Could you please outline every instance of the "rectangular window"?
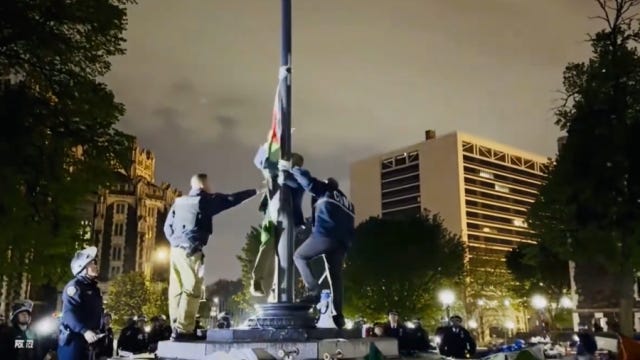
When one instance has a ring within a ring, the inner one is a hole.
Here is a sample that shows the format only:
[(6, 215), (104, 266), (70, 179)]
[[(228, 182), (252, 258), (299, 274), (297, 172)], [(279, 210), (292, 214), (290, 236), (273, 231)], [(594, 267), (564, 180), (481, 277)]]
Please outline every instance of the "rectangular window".
[(499, 184), (495, 184), (495, 190), (502, 192), (509, 192), (509, 188), (506, 186)]
[(118, 214), (124, 214), (126, 209), (126, 205), (123, 203), (117, 203), (115, 206), (115, 213)]
[(114, 226), (113, 235), (116, 236), (120, 236), (120, 237), (124, 235), (124, 224), (122, 223), (115, 223)]

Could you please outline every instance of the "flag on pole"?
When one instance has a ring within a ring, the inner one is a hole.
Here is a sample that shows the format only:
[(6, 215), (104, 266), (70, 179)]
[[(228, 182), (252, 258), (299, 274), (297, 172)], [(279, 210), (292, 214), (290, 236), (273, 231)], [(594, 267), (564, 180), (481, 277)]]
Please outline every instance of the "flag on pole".
[(286, 103), (285, 102), (285, 89), (284, 82), (286, 81), (288, 73), (288, 68), (283, 66), (279, 70), (279, 79), (276, 91), (272, 116), (272, 122), (268, 137), (267, 148), (267, 156), (269, 161), (276, 162), (280, 159), (280, 143), (282, 132), (282, 115), (285, 110)]

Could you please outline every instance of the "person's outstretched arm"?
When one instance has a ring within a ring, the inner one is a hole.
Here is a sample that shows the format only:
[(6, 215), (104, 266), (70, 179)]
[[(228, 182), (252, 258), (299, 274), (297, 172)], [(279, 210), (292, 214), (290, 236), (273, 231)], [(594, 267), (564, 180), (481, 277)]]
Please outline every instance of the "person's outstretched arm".
[(246, 190), (230, 194), (215, 193), (211, 195), (209, 199), (206, 204), (208, 212), (212, 214), (212, 216), (236, 206), (255, 196), (258, 192), (257, 189), (249, 189)]
[(322, 197), (328, 191), (328, 187), (326, 183), (317, 179), (311, 175), (309, 171), (300, 167), (295, 167), (288, 171), (293, 175), (293, 176), (298, 184), (304, 188), (308, 192), (317, 197)]

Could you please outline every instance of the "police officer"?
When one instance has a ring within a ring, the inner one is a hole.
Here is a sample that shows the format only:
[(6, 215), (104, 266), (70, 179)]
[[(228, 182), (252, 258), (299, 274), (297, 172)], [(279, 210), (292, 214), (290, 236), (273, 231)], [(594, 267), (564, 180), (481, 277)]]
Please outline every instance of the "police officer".
[(36, 343), (36, 337), (30, 328), (33, 303), (29, 300), (25, 300), (13, 304), (10, 319), (11, 327), (5, 328), (0, 337), (0, 358), (4, 358), (18, 360), (32, 360), (41, 359), (44, 355), (40, 354), (41, 350)]
[(178, 197), (170, 210), (164, 225), (164, 234), (171, 244), (171, 260), (169, 286), (169, 311), (173, 329), (172, 340), (198, 339), (195, 330), (195, 318), (198, 310), (204, 273), (204, 256), (202, 251), (213, 231), (212, 218), (221, 212), (236, 206), (253, 197), (259, 192), (255, 188), (231, 194), (211, 193), (206, 174), (196, 174), (191, 179), (191, 190), (187, 196)]
[(345, 324), (342, 308), (343, 293), (342, 284), (342, 269), (345, 256), (355, 236), (354, 215), (354, 207), (347, 197), (339, 188), (338, 182), (332, 178), (322, 181), (315, 178), (307, 170), (297, 166), (292, 167), (290, 162), (281, 160), (278, 165), (283, 174), (279, 178), (280, 183), (287, 183), (296, 182), (303, 188), (317, 198), (315, 205), (314, 224), (311, 235), (294, 253), (294, 260), (307, 289), (307, 294), (299, 301), (315, 304), (320, 300), (321, 290), (317, 279), (313, 275), (308, 261), (319, 256), (324, 255), (328, 268), (329, 277), (332, 285), (334, 307), (336, 314), (333, 318), (334, 322), (338, 328), (343, 328)]
[(463, 320), (461, 316), (457, 315), (453, 315), (449, 320), (450, 322), (450, 326), (446, 327), (442, 333), (442, 337), (439, 349), (440, 354), (444, 356), (456, 358), (466, 358), (468, 354), (470, 356), (475, 355), (476, 349), (476, 345), (475, 341), (470, 334), (468, 330), (461, 325)]
[(149, 348), (148, 336), (145, 330), (146, 322), (146, 318), (143, 314), (134, 318), (133, 321), (128, 322), (127, 326), (123, 328), (118, 339), (118, 349), (124, 351), (134, 354), (139, 354), (147, 352)]
[(100, 340), (97, 344), (98, 349), (96, 357), (101, 360), (108, 359), (113, 357), (114, 347), (114, 335), (113, 330), (111, 326), (112, 319), (112, 315), (109, 313), (105, 313), (103, 317), (103, 322), (102, 327), (100, 330), (101, 333), (105, 334), (104, 338)]
[(95, 358), (94, 346), (99, 337), (98, 333), (103, 321), (103, 300), (101, 292), (97, 285), (98, 270), (97, 259), (97, 247), (90, 247), (77, 252), (71, 262), (71, 271), (75, 277), (65, 286), (62, 295), (62, 314), (58, 344), (58, 358), (66, 360), (85, 360)]

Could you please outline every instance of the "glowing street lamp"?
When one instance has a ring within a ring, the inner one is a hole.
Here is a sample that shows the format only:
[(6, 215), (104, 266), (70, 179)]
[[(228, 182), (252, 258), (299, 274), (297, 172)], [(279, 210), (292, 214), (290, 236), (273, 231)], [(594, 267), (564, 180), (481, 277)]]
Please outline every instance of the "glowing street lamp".
[(544, 297), (540, 295), (534, 295), (531, 299), (531, 304), (535, 310), (542, 310), (547, 307), (548, 303), (547, 299)]
[(474, 329), (478, 328), (478, 324), (475, 320), (471, 319), (470, 321), (469, 319), (468, 326), (470, 329)]
[(565, 296), (563, 296), (560, 300), (559, 302), (559, 306), (562, 308), (569, 309), (573, 308), (573, 302), (569, 297)]
[(450, 290), (446, 289), (441, 291), (440, 291), (438, 295), (439, 300), (443, 305), (445, 307), (447, 320), (451, 317), (450, 313), (450, 308), (453, 303), (454, 303), (455, 299), (455, 294)]
[(155, 259), (159, 262), (163, 262), (167, 260), (168, 260), (168, 252), (166, 248), (162, 247), (163, 248), (158, 248), (155, 252)]

